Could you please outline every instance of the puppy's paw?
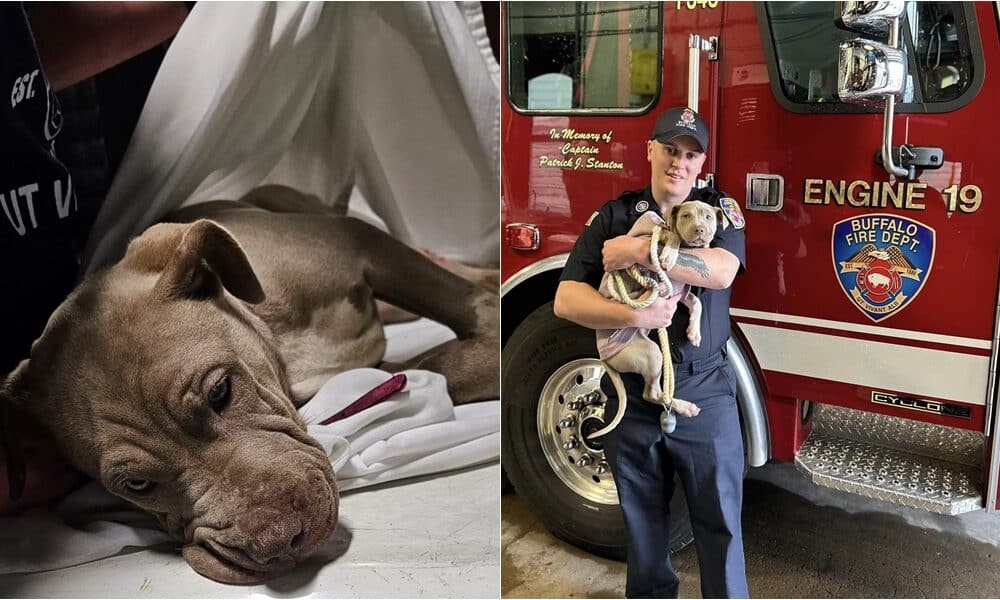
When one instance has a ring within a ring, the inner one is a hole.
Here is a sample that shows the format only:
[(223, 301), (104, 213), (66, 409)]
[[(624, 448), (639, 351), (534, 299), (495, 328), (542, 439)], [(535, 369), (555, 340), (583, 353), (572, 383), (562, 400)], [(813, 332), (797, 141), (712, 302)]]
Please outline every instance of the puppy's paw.
[(701, 412), (698, 406), (690, 402), (675, 398), (672, 403), (672, 407), (675, 412), (686, 417), (695, 417)]
[(692, 326), (689, 326), (686, 333), (687, 338), (692, 345), (699, 348), (702, 338), (702, 337), (699, 329)]

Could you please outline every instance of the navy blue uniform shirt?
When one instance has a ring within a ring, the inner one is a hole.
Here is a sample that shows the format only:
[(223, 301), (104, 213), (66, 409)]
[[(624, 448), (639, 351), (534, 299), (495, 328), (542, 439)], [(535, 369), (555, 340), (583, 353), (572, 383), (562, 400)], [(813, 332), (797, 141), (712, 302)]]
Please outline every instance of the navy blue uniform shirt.
[[(626, 234), (642, 213), (650, 210), (661, 214), (649, 187), (642, 190), (625, 192), (618, 198), (603, 205), (591, 218), (576, 242), (559, 280), (581, 281), (597, 289), (604, 273), (602, 249), (604, 241)], [(729, 288), (717, 290), (694, 287), (693, 291), (703, 303), (701, 330), (703, 339), (699, 348), (691, 345), (685, 334), (689, 320), (687, 308), (679, 304), (668, 331), (672, 357), (675, 363), (703, 359), (715, 355), (723, 349), (730, 336), (729, 304), (731, 292)], [(740, 260), (739, 274), (745, 270), (745, 231), (732, 226), (725, 229), (719, 227), (710, 247), (724, 248)], [(693, 189), (687, 200), (701, 200), (715, 207), (720, 206), (720, 200), (728, 196), (710, 188)], [(655, 331), (650, 335), (655, 339)]]
[(54, 154), (55, 139), (62, 126), (62, 115), (58, 101), (42, 70), (26, 14), (20, 3), (0, 3), (0, 182), (0, 314), (3, 318), (0, 339), (0, 379), (14, 368), (18, 361), (28, 356), (32, 341), (40, 335), (50, 314), (72, 289), (79, 271), (78, 256), (85, 234), (70, 174)]

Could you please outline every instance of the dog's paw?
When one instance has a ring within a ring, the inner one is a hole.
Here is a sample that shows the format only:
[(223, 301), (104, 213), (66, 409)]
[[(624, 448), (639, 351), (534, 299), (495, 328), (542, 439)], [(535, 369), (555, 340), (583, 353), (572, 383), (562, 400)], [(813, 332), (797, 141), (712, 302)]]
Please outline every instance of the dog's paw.
[(686, 333), (688, 339), (691, 344), (696, 347), (699, 347), (702, 339), (701, 335), (700, 330), (694, 327), (689, 327)]
[(686, 417), (696, 417), (700, 412), (700, 408), (696, 405), (690, 402), (674, 398), (672, 407), (675, 412)]
[(439, 266), (479, 286), (498, 293), (500, 285), (500, 268), (483, 267), (464, 263), (441, 256), (428, 249), (422, 248), (418, 251)]

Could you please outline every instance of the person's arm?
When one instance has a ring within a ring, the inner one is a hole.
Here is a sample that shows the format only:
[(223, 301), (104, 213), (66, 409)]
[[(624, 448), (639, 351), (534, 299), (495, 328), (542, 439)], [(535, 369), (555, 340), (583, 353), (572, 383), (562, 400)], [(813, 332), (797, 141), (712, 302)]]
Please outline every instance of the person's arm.
[[(739, 269), (740, 261), (734, 254), (722, 248), (689, 248), (679, 250), (676, 265), (666, 272), (675, 281), (703, 288), (724, 289), (731, 285)], [(649, 237), (638, 238), (624, 235), (607, 240), (603, 247), (604, 268), (608, 272), (629, 267), (633, 264), (638, 263), (647, 268), (652, 269), (649, 251)]]
[(615, 329), (629, 327), (652, 329), (667, 325), (671, 322), (680, 295), (667, 299), (659, 298), (649, 307), (642, 309), (633, 309), (624, 304), (606, 298), (588, 284), (580, 281), (564, 280), (558, 286), (554, 303), (554, 312), (558, 317), (563, 318), (592, 329)]
[(27, 4), (26, 7), (42, 66), (53, 90), (59, 90), (86, 79), (135, 56), (170, 38), (178, 31), (189, 11), (183, 2), (48, 2)]
[(669, 325), (679, 298), (667, 299), (659, 298), (651, 306), (644, 309), (635, 310), (624, 304), (605, 298), (598, 290), (602, 275), (602, 249), (612, 231), (611, 220), (611, 211), (606, 204), (590, 219), (578, 238), (564, 268), (554, 302), (554, 313), (560, 317), (592, 329), (616, 329), (626, 327), (636, 327), (651, 329)]
[(679, 250), (677, 262), (674, 267), (667, 271), (670, 278), (678, 282), (707, 289), (724, 289), (731, 286), (739, 270), (740, 261), (734, 254), (722, 248), (692, 248)]

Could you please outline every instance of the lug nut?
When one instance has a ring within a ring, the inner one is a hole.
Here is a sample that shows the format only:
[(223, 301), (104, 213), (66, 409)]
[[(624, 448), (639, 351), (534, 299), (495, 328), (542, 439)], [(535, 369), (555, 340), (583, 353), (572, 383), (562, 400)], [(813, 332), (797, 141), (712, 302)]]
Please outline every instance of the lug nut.
[(571, 415), (563, 419), (559, 423), (559, 427), (564, 428), (569, 428), (575, 426), (575, 418)]
[(606, 461), (602, 461), (597, 464), (595, 469), (597, 474), (605, 474), (608, 470), (608, 465)]
[(575, 435), (570, 437), (567, 441), (563, 443), (562, 447), (567, 450), (570, 450), (574, 448), (578, 445), (578, 440)]
[(590, 465), (593, 461), (592, 457), (588, 454), (584, 454), (578, 459), (576, 463), (578, 467), (585, 467)]
[(577, 411), (581, 409), (583, 405), (581, 398), (576, 400), (572, 401), (567, 405), (568, 410)]

